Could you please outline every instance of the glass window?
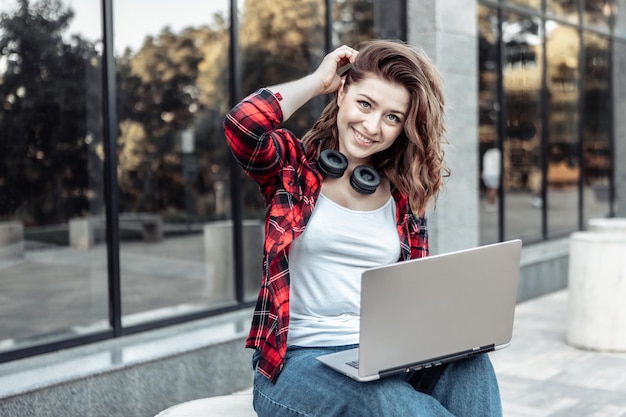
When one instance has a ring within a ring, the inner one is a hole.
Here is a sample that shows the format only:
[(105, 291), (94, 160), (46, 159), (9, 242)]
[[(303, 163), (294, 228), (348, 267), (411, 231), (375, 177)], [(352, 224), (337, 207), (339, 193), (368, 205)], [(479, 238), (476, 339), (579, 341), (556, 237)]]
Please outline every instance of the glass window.
[[(242, 64), (242, 94), (246, 95), (262, 87), (293, 80), (309, 74), (316, 69), (326, 52), (326, 9), (324, 0), (310, 0), (300, 1), (295, 9), (289, 0), (240, 1), (240, 40)], [(249, 243), (245, 236), (246, 223), (258, 225), (250, 228), (250, 233), (260, 230), (264, 216), (264, 205), (258, 190), (258, 186), (244, 175), (241, 180), (244, 218), (244, 260), (253, 259), (248, 273), (244, 274), (246, 299), (255, 299), (259, 289), (261, 257), (262, 232)], [(373, 36), (373, 0), (343, 0), (333, 3), (333, 43), (354, 45)], [(321, 113), (326, 103), (325, 98), (321, 97), (308, 103), (285, 122), (284, 126), (301, 136), (309, 129)]]
[(579, 23), (579, 18), (578, 5), (580, 0), (546, 0), (546, 9), (548, 14), (554, 15), (560, 19), (564, 19), (577, 24)]
[[(240, 39), (242, 70), (242, 94), (246, 95), (260, 88), (296, 79), (312, 72), (320, 63), (325, 53), (325, 0), (312, 0), (300, 1), (297, 8), (289, 0), (248, 0), (243, 3), (240, 20)], [(242, 176), (242, 185), (243, 211), (245, 222), (258, 225), (259, 230), (263, 230), (264, 206), (257, 185), (247, 177)], [(244, 258), (252, 262), (249, 273), (245, 274), (246, 298), (255, 299), (258, 293), (261, 277), (262, 235), (254, 244), (246, 244)], [(285, 127), (300, 135), (306, 131), (321, 112), (325, 103), (323, 97), (310, 102), (294, 114), (284, 123)]]
[(578, 228), (578, 219), (576, 207), (578, 207), (578, 190), (580, 175), (580, 163), (578, 150), (580, 145), (579, 130), (580, 117), (578, 108), (580, 96), (579, 91), (579, 64), (580, 38), (576, 28), (554, 22), (549, 20), (546, 24), (546, 40), (547, 68), (546, 81), (548, 92), (548, 112), (549, 116), (548, 137), (547, 203), (549, 237), (553, 237), (574, 231)]
[(610, 47), (608, 38), (588, 32), (583, 35), (585, 61), (583, 67), (584, 87), (583, 112), (584, 118), (582, 144), (583, 187), (584, 218), (586, 227), (590, 218), (605, 217), (610, 214), (609, 197), (609, 190), (612, 167), (611, 146), (611, 128), (612, 120), (611, 116), (610, 65)]
[(535, 9), (540, 9), (541, 7), (541, 0), (508, 0), (509, 3), (523, 6)]
[(610, 27), (610, 21), (613, 11), (613, 6), (614, 0), (583, 0), (583, 23), (587, 25), (592, 25), (603, 31), (608, 32)]
[(0, 98), (2, 105), (0, 116), (0, 152), (2, 159), (0, 166), (0, 329), (0, 352), (53, 342), (108, 329), (106, 248), (104, 244), (103, 189), (102, 66), (101, 23), (100, 0), (84, 0), (72, 7), (66, 2), (22, 2), (6, 0), (0, 4)]
[(498, 19), (496, 10), (480, 5), (478, 5), (479, 46), (479, 159), (481, 192), (480, 197), (480, 238), (481, 244), (493, 243), (499, 241), (498, 207), (499, 191), (501, 183), (501, 154), (498, 136), (499, 109), (498, 84), (498, 74), (500, 67), (498, 60)]
[(356, 47), (362, 42), (374, 38), (374, 4), (374, 0), (333, 0), (333, 45), (336, 47), (344, 44)]
[(615, 0), (613, 7), (614, 24), (615, 34), (623, 38), (626, 38), (626, 0)]
[(503, 113), (505, 129), (502, 148), (502, 155), (504, 167), (503, 183), (505, 200), (504, 227), (505, 239), (520, 238), (527, 242), (542, 240), (542, 214), (541, 187), (543, 180), (541, 153), (542, 123), (541, 118), (543, 111), (541, 98), (543, 58), (543, 37), (542, 24), (539, 18), (506, 13), (502, 27), (504, 48), (503, 67), (504, 108)]
[(119, 199), (120, 269), (121, 273), (123, 325), (129, 325), (234, 303), (234, 265), (230, 194), (230, 152), (225, 142), (221, 123), (230, 103), (228, 88), (229, 0), (200, 3), (192, 0), (142, 2), (137, 0), (123, 0), (113, 4), (117, 80), (119, 136), (117, 140)]
[[(240, 40), (242, 51), (243, 94), (245, 95), (262, 87), (296, 79), (309, 74), (318, 66), (325, 53), (325, 0), (308, 0), (299, 2), (299, 6), (294, 8), (289, 0), (263, 0), (261, 1), (246, 1), (242, 11)], [(309, 104), (301, 109), (286, 122), (285, 126), (298, 134), (304, 134), (321, 111), (322, 99)]]

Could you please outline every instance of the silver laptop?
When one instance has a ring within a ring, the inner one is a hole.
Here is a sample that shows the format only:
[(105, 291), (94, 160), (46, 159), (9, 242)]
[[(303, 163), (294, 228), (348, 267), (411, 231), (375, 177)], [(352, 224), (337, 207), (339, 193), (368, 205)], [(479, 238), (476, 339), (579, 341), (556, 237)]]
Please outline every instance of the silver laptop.
[(321, 356), (317, 359), (328, 366), (358, 381), (372, 381), (386, 376), (432, 366), (507, 347), (511, 342), (520, 266), (522, 240), (504, 242), (367, 269), (362, 275), (360, 331), (359, 348)]

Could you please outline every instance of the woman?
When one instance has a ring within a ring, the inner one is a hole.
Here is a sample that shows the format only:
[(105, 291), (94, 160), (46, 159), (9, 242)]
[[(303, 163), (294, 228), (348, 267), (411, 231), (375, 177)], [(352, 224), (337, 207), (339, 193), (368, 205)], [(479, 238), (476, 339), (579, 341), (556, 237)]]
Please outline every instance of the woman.
[[(314, 73), (298, 80), (262, 89), (244, 99), (225, 118), (224, 129), (234, 155), (246, 173), (258, 183), (266, 204), (263, 281), (246, 346), (254, 349), (254, 406), (258, 416), (488, 416), (501, 415), (497, 382), (487, 355), (438, 367), (442, 375), (421, 372), (364, 383), (356, 382), (318, 363), (316, 356), (357, 346), (359, 329), (360, 273), (365, 268), (428, 255), (425, 210), (439, 192), (447, 170), (443, 163), (444, 102), (439, 74), (426, 57), (402, 42), (370, 41), (358, 52), (345, 45), (328, 54)], [(310, 131), (300, 140), (293, 133), (278, 126), (309, 100), (322, 94), (336, 94)]]

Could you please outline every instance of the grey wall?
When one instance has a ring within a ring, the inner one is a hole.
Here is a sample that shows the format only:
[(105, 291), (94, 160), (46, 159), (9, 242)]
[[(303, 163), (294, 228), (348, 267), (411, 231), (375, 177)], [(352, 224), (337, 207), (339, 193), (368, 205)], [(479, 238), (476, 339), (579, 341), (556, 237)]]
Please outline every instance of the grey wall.
[(548, 241), (523, 247), (517, 299), (519, 302), (550, 293), (567, 287), (568, 283), (569, 263), (569, 237), (564, 239)]
[(0, 417), (151, 417), (173, 405), (195, 399), (233, 393), (250, 387), (252, 383), (251, 351), (244, 348), (244, 341), (249, 328), (252, 309), (239, 311), (159, 329), (0, 364)]
[(92, 375), (88, 377), (45, 387), (8, 398), (0, 399), (0, 417), (152, 417), (161, 411), (175, 404), (195, 399), (231, 393), (250, 387), (252, 379), (251, 360), (251, 352), (243, 348), (243, 338), (228, 342), (154, 361)]

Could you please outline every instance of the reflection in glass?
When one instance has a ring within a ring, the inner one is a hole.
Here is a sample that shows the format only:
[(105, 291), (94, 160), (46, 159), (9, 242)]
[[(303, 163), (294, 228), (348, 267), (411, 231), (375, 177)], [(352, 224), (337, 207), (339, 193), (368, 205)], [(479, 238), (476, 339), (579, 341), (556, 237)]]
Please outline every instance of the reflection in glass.
[(622, 38), (626, 37), (626, 0), (614, 0), (613, 9), (614, 26), (615, 34), (622, 37)]
[(542, 236), (542, 211), (541, 188), (543, 180), (541, 157), (541, 126), (542, 104), (541, 100), (543, 41), (542, 25), (538, 18), (505, 13), (505, 19), (502, 26), (504, 47), (503, 68), (503, 80), (505, 108), (503, 114), (505, 122), (505, 136), (503, 140), (503, 155), (504, 171), (503, 184), (505, 192), (505, 239), (520, 238), (527, 242), (540, 240)]
[(609, 195), (610, 177), (612, 169), (611, 146), (610, 142), (612, 121), (610, 108), (611, 96), (609, 81), (610, 75), (610, 51), (608, 38), (588, 32), (583, 35), (585, 61), (583, 66), (584, 76), (584, 117), (582, 145), (583, 153), (583, 204), (584, 222), (585, 228), (590, 218), (603, 217), (609, 216)]
[[(307, 75), (317, 68), (326, 52), (326, 13), (324, 0), (307, 0), (298, 2), (298, 7), (293, 8), (293, 2), (286, 0), (245, 0), (240, 15), (240, 41), (242, 65), (243, 90), (242, 94), (246, 95), (260, 88), (292, 80)], [(356, 46), (362, 40), (371, 39), (373, 31), (373, 0), (347, 0), (334, 3), (333, 44), (345, 43)], [(245, 218), (244, 229), (244, 241), (247, 229), (253, 236), (252, 241), (257, 243), (257, 237), (262, 240), (262, 234), (256, 233), (253, 224), (261, 225), (264, 218), (264, 205), (256, 183), (243, 175), (242, 184), (243, 213)], [(288, 119), (283, 126), (302, 136), (320, 115), (326, 103), (324, 98), (320, 97), (308, 103)], [(248, 272), (244, 271), (245, 295), (247, 300), (255, 300), (260, 284), (261, 247), (257, 244), (253, 245), (244, 244), (244, 260), (253, 259), (255, 268), (251, 265)]]
[[(314, 70), (324, 56), (325, 38), (325, 0), (311, 0), (301, 1), (296, 9), (288, 0), (248, 0), (242, 13), (240, 38), (242, 51), (243, 92), (244, 96), (262, 87), (299, 78), (308, 74)], [(300, 135), (308, 129), (316, 116), (321, 110), (323, 102), (317, 101), (301, 109), (286, 122), (285, 126)]]
[(337, 47), (344, 44), (356, 47), (362, 42), (373, 39), (374, 35), (374, 18), (373, 6), (374, 0), (333, 0), (333, 39), (332, 46)]
[(613, 6), (614, 0), (583, 0), (583, 24), (592, 25), (608, 33), (611, 16), (614, 12), (614, 8)]
[(549, 100), (548, 107), (549, 118), (548, 137), (547, 207), (549, 236), (553, 237), (563, 235), (578, 229), (577, 209), (578, 205), (578, 190), (580, 174), (580, 163), (578, 152), (580, 143), (579, 132), (580, 115), (578, 110), (579, 96), (579, 50), (580, 40), (577, 29), (548, 20), (546, 24), (547, 84)]
[(508, 3), (515, 4), (535, 9), (540, 9), (541, 7), (541, 0), (508, 0)]
[[(0, 352), (57, 341), (108, 329), (106, 248), (103, 242), (103, 168), (102, 93), (101, 18), (98, 0), (84, 0), (80, 9), (73, 9), (65, 2), (27, 2), (5, 1), (0, 4), (0, 98), (2, 105), (0, 116), (0, 145), (2, 161), (0, 165), (0, 322)], [(82, 27), (89, 27), (89, 33), (83, 32)]]
[(547, 13), (552, 14), (558, 17), (558, 18), (567, 20), (573, 23), (579, 23), (578, 4), (579, 0), (546, 0), (546, 7)]
[(501, 169), (500, 158), (493, 157), (500, 155), (498, 136), (498, 116), (499, 112), (498, 93), (498, 73), (499, 69), (498, 56), (498, 20), (496, 10), (484, 6), (478, 5), (479, 47), (479, 157), (481, 194), (480, 195), (480, 241), (482, 245), (499, 241), (498, 226), (498, 193), (501, 181), (500, 171)]
[[(260, 88), (296, 79), (312, 72), (324, 56), (325, 36), (325, 0), (308, 0), (299, 2), (297, 7), (287, 0), (246, 0), (240, 14), (240, 43), (242, 68), (243, 96)], [(244, 258), (251, 266), (244, 271), (245, 297), (247, 301), (256, 300), (261, 282), (262, 232), (256, 233), (255, 230), (263, 231), (264, 205), (257, 184), (242, 174), (242, 192), (244, 224), (244, 240), (247, 229), (252, 236), (254, 244), (244, 243)], [(299, 110), (286, 121), (283, 126), (301, 135), (311, 126), (315, 117), (321, 113), (324, 103), (321, 98), (309, 103)]]
[[(115, 17), (119, 137), (117, 141), (118, 160), (120, 259), (123, 325), (130, 325), (183, 313), (234, 303), (232, 225), (230, 219), (229, 151), (224, 140), (221, 122), (230, 102), (228, 94), (229, 2), (225, 0), (193, 5), (186, 0), (176, 2), (154, 1), (148, 6), (136, 0), (125, 0), (114, 5)], [(131, 32), (123, 19), (136, 19)], [(186, 2), (194, 13), (180, 13)], [(137, 13), (153, 17), (137, 20)]]

